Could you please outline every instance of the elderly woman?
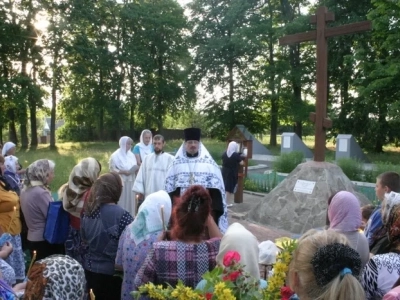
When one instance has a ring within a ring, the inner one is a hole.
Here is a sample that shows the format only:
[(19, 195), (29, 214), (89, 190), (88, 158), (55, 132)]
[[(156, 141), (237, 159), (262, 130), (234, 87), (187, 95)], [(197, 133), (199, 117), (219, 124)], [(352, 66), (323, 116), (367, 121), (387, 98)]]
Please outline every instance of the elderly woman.
[(5, 179), (8, 183), (13, 191), (14, 191), (19, 195), (20, 195), (21, 185), (21, 179), (18, 173), (17, 174), (17, 170), (19, 166), (18, 162), (18, 158), (12, 155), (8, 155), (4, 159), (5, 170), (3, 174)]
[(134, 154), (138, 163), (138, 166), (140, 166), (146, 156), (154, 151), (152, 141), (152, 134), (150, 130), (146, 129), (142, 131), (140, 138), (140, 143), (136, 144), (132, 151)]
[(134, 192), (133, 194), (132, 189), (135, 179), (135, 173), (138, 169), (137, 161), (135, 157), (130, 150), (133, 142), (131, 138), (124, 136), (119, 140), (119, 144), (120, 148), (113, 153), (110, 158), (109, 164), (109, 168), (111, 172), (118, 173), (121, 177), (123, 184), (123, 189), (118, 204), (132, 215), (135, 215), (136, 210)]
[[(222, 238), (218, 254), (216, 258), (217, 263), (219, 266), (223, 266), (223, 258), (228, 251), (237, 251), (240, 255), (240, 264), (244, 265), (244, 271), (248, 273), (252, 277), (259, 280), (260, 288), (263, 289), (267, 287), (267, 282), (260, 278), (259, 261), (259, 245), (256, 237), (242, 225), (239, 223), (234, 223), (230, 225)], [(202, 290), (206, 287), (207, 281), (202, 279), (195, 289)]]
[(64, 251), (64, 245), (60, 244), (50, 244), (43, 237), (45, 228), (49, 203), (53, 201), (49, 187), (54, 177), (54, 170), (55, 164), (53, 161), (46, 159), (40, 159), (28, 166), (26, 173), (26, 178), (24, 182), (24, 186), (20, 197), (22, 212), (23, 212), (28, 229), (28, 247), (32, 256), (34, 251), (36, 251), (37, 259), (41, 259), (54, 254), (62, 254)]
[(86, 249), (85, 245), (82, 243), (80, 233), (80, 218), (84, 202), (87, 198), (93, 184), (97, 179), (101, 170), (101, 164), (95, 159), (90, 157), (82, 160), (73, 168), (70, 174), (68, 182), (61, 187), (59, 191), (59, 199), (62, 199), (64, 209), (70, 214), (70, 230), (66, 243), (65, 241), (66, 254), (77, 260), (79, 263), (83, 264), (83, 259)]
[(161, 233), (165, 230), (166, 226), (169, 222), (171, 214), (171, 201), (169, 195), (164, 191), (159, 191), (149, 195), (140, 207), (137, 215), (134, 221), (128, 226), (120, 237), (116, 261), (118, 268), (123, 270), (124, 274), (122, 286), (122, 300), (132, 300), (130, 293), (134, 290), (134, 280), (137, 273), (144, 261), (154, 242), (156, 242)]
[(3, 147), (2, 150), (2, 156), (5, 157), (10, 156), (14, 156), (17, 161), (17, 171), (16, 169), (17, 174), (23, 174), (25, 173), (25, 169), (23, 169), (21, 165), (18, 163), (18, 159), (15, 156), (16, 150), (16, 146), (14, 143), (10, 142), (6, 142)]
[[(195, 287), (201, 279), (203, 274), (213, 269), (216, 265), (216, 257), (219, 248), (222, 235), (211, 214), (211, 199), (207, 190), (200, 186), (196, 185), (190, 187), (174, 205), (172, 217), (172, 226), (170, 234), (170, 241), (162, 241), (154, 243), (153, 247), (135, 278), (135, 288), (152, 281), (155, 284), (168, 284), (175, 286), (180, 279), (186, 286)], [(209, 240), (203, 240), (207, 226), (208, 232)]]
[(20, 203), (18, 195), (13, 191), (8, 183), (3, 176), (5, 169), (4, 160), (3, 156), (0, 156), (0, 225), (2, 232), (10, 233), (10, 238), (9, 242), (12, 246), (13, 250), (9, 256), (3, 257), (14, 270), (16, 280), (22, 281), (25, 277), (25, 262), (22, 247), (21, 235), (20, 237), (22, 227), (20, 217)]
[(329, 228), (345, 235), (349, 241), (349, 245), (359, 253), (362, 261), (362, 267), (365, 266), (369, 259), (369, 247), (367, 239), (359, 230), (362, 223), (362, 218), (359, 200), (357, 198), (354, 194), (346, 191), (340, 191), (333, 196), (328, 208)]
[(24, 299), (34, 300), (55, 299), (65, 299), (84, 300), (86, 295), (85, 290), (86, 283), (84, 271), (81, 265), (71, 257), (62, 255), (54, 255), (35, 262), (30, 272), (25, 292)]
[(400, 203), (391, 207), (386, 225), (389, 242), (389, 253), (374, 255), (365, 266), (362, 278), (362, 283), (366, 291), (367, 299), (380, 299), (388, 292), (389, 292), (397, 280), (400, 276)]
[(348, 239), (343, 235), (331, 230), (318, 231), (314, 230), (310, 230), (301, 237), (290, 264), (288, 278), (290, 287), (298, 296), (302, 300), (310, 300), (315, 299), (326, 300), (333, 299), (337, 300), (360, 299), (365, 299), (365, 292), (358, 279), (361, 272), (361, 261), (359, 253), (348, 245)]
[(223, 153), (222, 158), (222, 174), (225, 187), (226, 195), (226, 199), (228, 207), (233, 205), (233, 197), (238, 180), (238, 175), (239, 165), (243, 163), (244, 156), (236, 152), (238, 147), (237, 142), (231, 141), (228, 146), (227, 150)]
[(116, 173), (106, 173), (99, 177), (93, 185), (87, 201), (85, 203), (83, 216), (81, 220), (81, 237), (88, 247), (87, 253), (83, 262), (88, 288), (93, 290), (97, 300), (121, 299), (121, 287), (122, 281), (120, 277), (114, 276), (115, 270), (115, 262), (119, 239), (126, 226), (130, 224), (133, 220), (132, 216), (128, 212), (117, 205), (119, 199), (122, 192), (122, 184), (121, 177)]

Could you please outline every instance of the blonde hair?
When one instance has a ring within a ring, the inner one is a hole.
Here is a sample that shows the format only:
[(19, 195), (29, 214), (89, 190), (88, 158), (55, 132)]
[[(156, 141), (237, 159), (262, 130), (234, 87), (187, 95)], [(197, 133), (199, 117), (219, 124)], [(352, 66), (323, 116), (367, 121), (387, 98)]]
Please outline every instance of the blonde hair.
[[(340, 275), (340, 272), (331, 280), (323, 286), (318, 285), (317, 282), (312, 261), (317, 250), (327, 245), (338, 244), (349, 245), (348, 241), (345, 236), (332, 230), (326, 230), (322, 231), (310, 230), (304, 234), (300, 240), (297, 248), (294, 253), (292, 261), (289, 267), (289, 287), (296, 292), (300, 299), (329, 300), (365, 299), (365, 293), (363, 288), (355, 274)], [(298, 280), (295, 282), (294, 278), (297, 274)]]

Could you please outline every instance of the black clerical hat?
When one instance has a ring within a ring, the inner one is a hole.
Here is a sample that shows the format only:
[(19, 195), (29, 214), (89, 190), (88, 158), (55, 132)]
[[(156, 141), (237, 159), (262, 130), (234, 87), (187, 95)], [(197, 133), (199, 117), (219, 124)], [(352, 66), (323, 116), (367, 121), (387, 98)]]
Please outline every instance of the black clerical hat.
[(185, 141), (194, 140), (200, 141), (201, 132), (200, 128), (188, 128), (184, 129), (184, 135)]

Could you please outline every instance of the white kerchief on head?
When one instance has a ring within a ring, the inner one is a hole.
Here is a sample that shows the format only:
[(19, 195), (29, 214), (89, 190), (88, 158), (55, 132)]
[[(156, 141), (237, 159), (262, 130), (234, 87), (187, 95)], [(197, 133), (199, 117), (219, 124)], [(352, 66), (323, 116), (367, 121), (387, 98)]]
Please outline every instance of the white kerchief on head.
[(333, 197), (331, 202), (328, 208), (328, 216), (330, 223), (330, 229), (336, 230), (344, 232), (348, 232), (357, 231), (361, 225), (362, 218), (361, 215), (361, 209), (359, 201), (357, 197), (353, 193), (345, 191), (340, 191)]
[(236, 152), (237, 148), (237, 143), (235, 141), (231, 141), (228, 146), (227, 151), (227, 156), (229, 157), (233, 156), (231, 155)]
[(14, 156), (10, 155), (4, 158), (5, 161), (4, 164), (7, 170), (13, 173), (17, 173), (17, 168), (18, 158)]
[[(131, 237), (137, 246), (141, 242), (148, 239), (152, 233), (162, 232), (168, 224), (171, 216), (172, 206), (170, 197), (168, 193), (163, 190), (159, 191), (151, 194), (147, 197), (139, 208), (137, 215), (133, 222), (129, 226), (129, 230), (131, 234)], [(161, 207), (163, 207), (163, 218), (161, 214)], [(163, 223), (163, 219), (164, 217), (164, 225)]]
[(110, 158), (114, 163), (117, 169), (121, 170), (126, 171), (130, 170), (133, 166), (137, 165), (137, 162), (135, 157), (131, 151), (126, 149), (126, 145), (130, 137), (126, 136), (124, 136), (120, 138), (119, 143), (120, 148), (113, 153)]
[(12, 142), (7, 142), (3, 145), (2, 152), (2, 156), (3, 156), (7, 155), (5, 154), (12, 148), (17, 146)]
[(240, 264), (244, 265), (244, 270), (256, 279), (260, 279), (259, 260), (259, 249), (258, 242), (255, 236), (242, 225), (239, 223), (234, 223), (230, 225), (222, 238), (220, 245), (219, 251), (216, 258), (217, 264), (223, 266), (223, 259), (225, 255), (228, 251), (237, 251), (240, 255)]
[(383, 224), (387, 224), (390, 214), (390, 213), (392, 209), (395, 205), (400, 204), (400, 193), (398, 193), (391, 191), (393, 192), (387, 193), (385, 193), (384, 199), (382, 203), (382, 220)]
[(145, 156), (151, 153), (152, 153), (152, 136), (147, 146), (144, 142), (144, 138), (143, 138), (146, 133), (152, 135), (150, 130), (146, 129), (142, 131), (140, 138), (140, 143), (138, 144), (140, 153), (141, 160), (143, 161)]

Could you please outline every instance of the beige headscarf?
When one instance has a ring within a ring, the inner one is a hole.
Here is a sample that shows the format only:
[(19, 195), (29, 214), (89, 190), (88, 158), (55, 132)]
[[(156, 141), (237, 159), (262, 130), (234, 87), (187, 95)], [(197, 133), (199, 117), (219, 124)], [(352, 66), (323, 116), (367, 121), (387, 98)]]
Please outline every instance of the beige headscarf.
[(101, 164), (95, 159), (91, 157), (82, 160), (73, 168), (70, 174), (69, 178), (68, 183), (62, 186), (59, 191), (59, 198), (62, 199), (64, 209), (73, 215), (79, 218), (83, 205), (83, 196), (92, 186), (95, 181), (98, 177), (101, 170)]
[(39, 159), (41, 160), (37, 160), (30, 165), (29, 166), (26, 170), (26, 178), (24, 181), (24, 189), (35, 186), (43, 186), (47, 188), (48, 188), (48, 183), (47, 181), (50, 174), (54, 169), (55, 164), (54, 162), (47, 159)]
[(255, 236), (242, 225), (238, 223), (234, 223), (230, 225), (221, 240), (220, 247), (218, 254), (216, 258), (217, 264), (223, 266), (223, 259), (226, 252), (231, 251), (235, 251), (239, 253), (241, 257), (240, 264), (244, 265), (244, 271), (248, 272), (252, 276), (257, 279), (260, 279), (260, 273), (258, 261), (259, 257), (259, 251), (258, 242)]

